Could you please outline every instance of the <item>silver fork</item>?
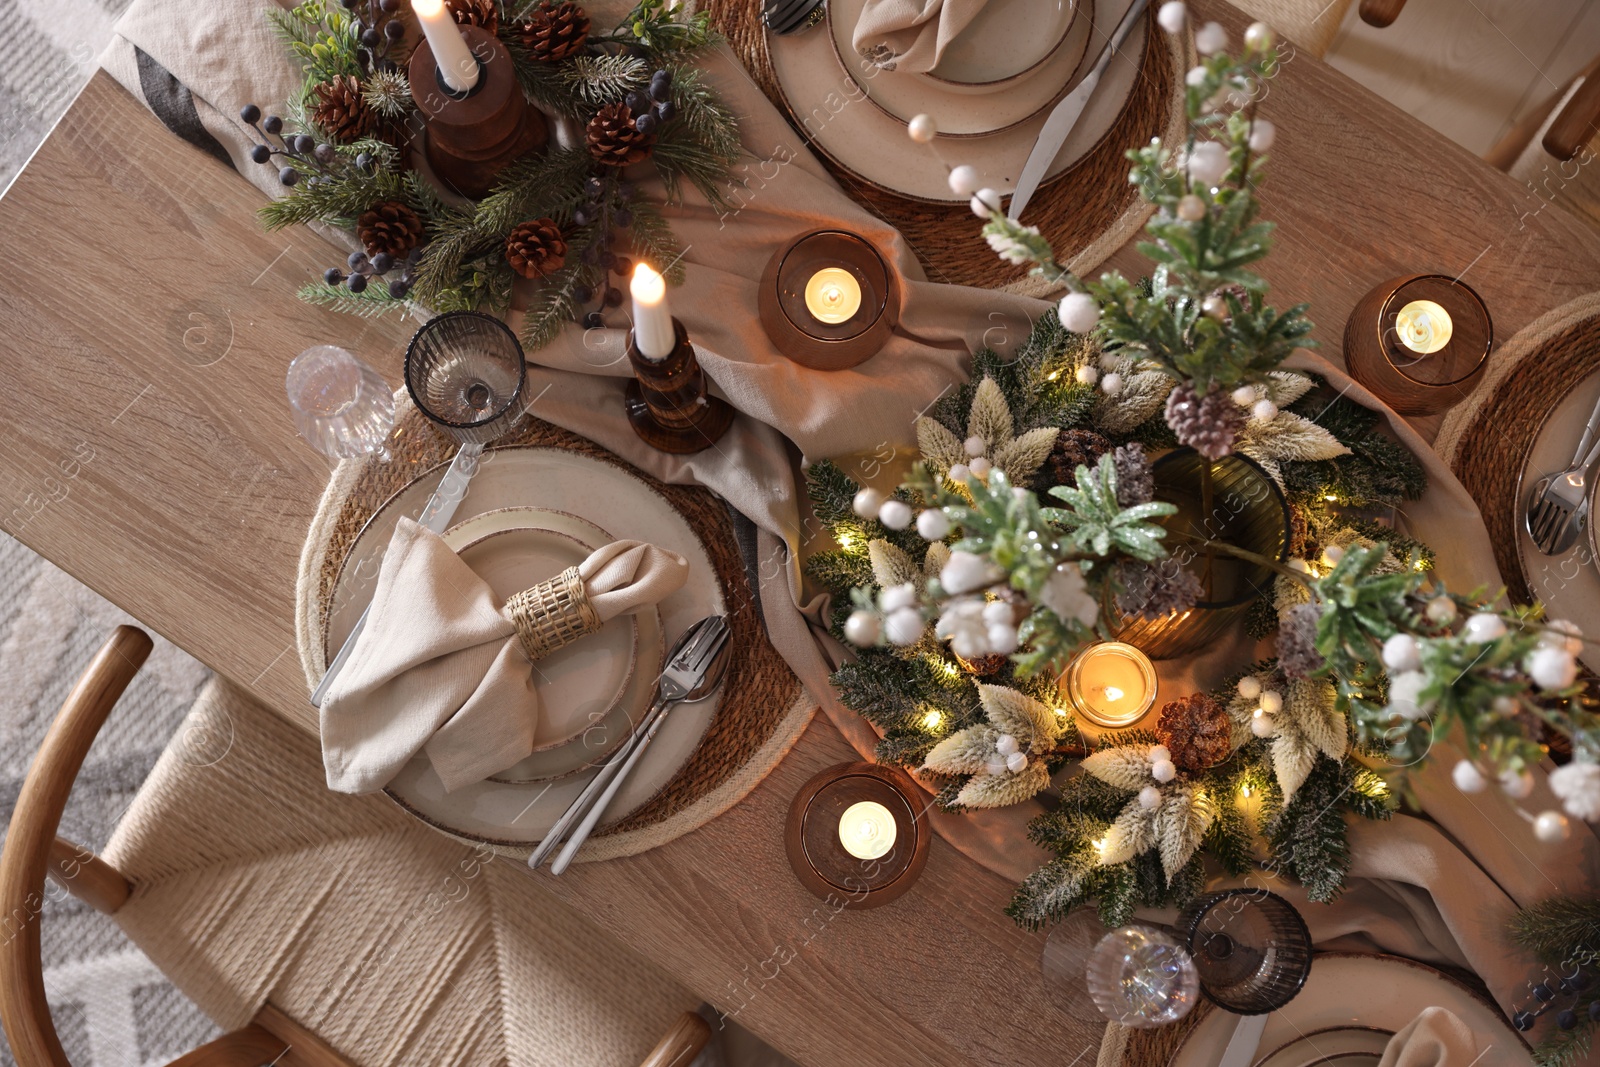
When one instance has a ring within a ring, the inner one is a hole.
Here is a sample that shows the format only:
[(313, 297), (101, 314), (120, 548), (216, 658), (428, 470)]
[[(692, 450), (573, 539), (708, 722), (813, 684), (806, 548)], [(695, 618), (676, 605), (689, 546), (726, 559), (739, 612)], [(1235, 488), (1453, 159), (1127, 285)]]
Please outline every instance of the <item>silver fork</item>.
[(676, 670), (684, 672), (690, 664), (699, 662), (706, 650), (720, 645), (716, 638), (727, 635), (727, 624), (724, 616), (708, 616), (694, 624), (681, 637), (669, 656), (667, 665), (658, 682), (658, 697), (630, 736), (599, 770), (589, 784), (572, 803), (532, 852), (527, 861), (530, 868), (536, 870), (561, 841), (569, 827), (581, 818), (592, 802), (618, 773), (642, 735), (647, 732), (667, 701), (668, 676)]
[(1541, 479), (1534, 488), (1526, 513), (1525, 524), (1528, 534), (1542, 553), (1553, 556), (1566, 552), (1576, 540), (1586, 518), (1587, 480), (1589, 470), (1600, 456), (1600, 443), (1596, 443), (1583, 457), (1566, 470)]

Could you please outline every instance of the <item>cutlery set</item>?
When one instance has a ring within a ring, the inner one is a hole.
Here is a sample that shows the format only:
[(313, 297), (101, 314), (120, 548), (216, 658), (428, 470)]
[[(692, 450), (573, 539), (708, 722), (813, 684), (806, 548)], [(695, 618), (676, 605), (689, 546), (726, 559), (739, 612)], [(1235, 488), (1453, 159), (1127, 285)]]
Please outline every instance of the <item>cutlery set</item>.
[(1587, 422), (1570, 464), (1565, 470), (1541, 478), (1534, 487), (1526, 503), (1524, 521), (1526, 531), (1541, 553), (1551, 556), (1560, 555), (1571, 549), (1589, 523), (1590, 474), (1600, 455), (1600, 442), (1595, 441), (1600, 428), (1600, 402), (1597, 403)]

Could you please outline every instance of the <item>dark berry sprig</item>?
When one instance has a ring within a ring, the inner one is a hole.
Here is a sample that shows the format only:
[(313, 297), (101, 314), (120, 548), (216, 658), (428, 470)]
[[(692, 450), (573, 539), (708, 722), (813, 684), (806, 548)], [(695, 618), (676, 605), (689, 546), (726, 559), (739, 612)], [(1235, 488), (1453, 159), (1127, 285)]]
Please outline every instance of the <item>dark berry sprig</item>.
[[(572, 222), (579, 227), (595, 225), (594, 236), (581, 252), (580, 260), (592, 269), (600, 267), (602, 280), (598, 285), (575, 285), (572, 295), (579, 307), (578, 319), (587, 329), (603, 326), (603, 309), (620, 306), (623, 296), (621, 288), (610, 281), (611, 275), (626, 277), (634, 270), (634, 258), (614, 250), (620, 235), (633, 224), (633, 212), (630, 205), (638, 193), (634, 186), (609, 172), (605, 176), (595, 175), (587, 179), (584, 188), (585, 200), (573, 211)], [(599, 307), (586, 312), (581, 310), (598, 299)]]
[(1552, 982), (1549, 978), (1531, 985), (1532, 1005), (1518, 1008), (1512, 1015), (1513, 1026), (1520, 1032), (1527, 1032), (1534, 1027), (1538, 1019), (1548, 1012), (1554, 1011), (1556, 1025), (1562, 1031), (1574, 1030), (1580, 1020), (1580, 1006), (1590, 1023), (1600, 1022), (1600, 998), (1592, 994), (1584, 995), (1593, 985), (1594, 976), (1586, 965), (1576, 965), (1570, 975), (1561, 976)]
[(676, 108), (671, 99), (672, 72), (667, 69), (658, 69), (653, 73), (647, 90), (635, 90), (628, 93), (624, 99), (632, 116), (635, 129), (642, 134), (650, 134), (656, 132), (660, 126), (672, 120), (676, 115)]
[(342, 0), (343, 5), (359, 21), (357, 60), (364, 74), (377, 70), (392, 70), (398, 67), (390, 56), (391, 49), (403, 39), (405, 32), (404, 24), (396, 18), (401, 9), (401, 0)]
[(278, 178), (284, 186), (295, 186), (305, 175), (310, 186), (349, 176), (352, 170), (370, 174), (376, 162), (369, 153), (360, 153), (350, 162), (331, 144), (320, 142), (305, 133), (285, 133), (283, 117), (273, 114), (264, 115), (256, 104), (248, 104), (240, 109), (240, 119), (253, 129), (261, 139), (250, 149), (249, 157), (254, 163), (278, 167)]
[(406, 298), (414, 283), (414, 272), (422, 253), (422, 245), (415, 246), (403, 261), (397, 261), (387, 253), (381, 252), (371, 255), (363, 251), (352, 252), (346, 262), (347, 272), (332, 266), (324, 272), (323, 281), (330, 286), (345, 285), (352, 294), (359, 294), (365, 291), (373, 278), (382, 278), (392, 272), (398, 271), (393, 279), (386, 281), (389, 298), (398, 300)]

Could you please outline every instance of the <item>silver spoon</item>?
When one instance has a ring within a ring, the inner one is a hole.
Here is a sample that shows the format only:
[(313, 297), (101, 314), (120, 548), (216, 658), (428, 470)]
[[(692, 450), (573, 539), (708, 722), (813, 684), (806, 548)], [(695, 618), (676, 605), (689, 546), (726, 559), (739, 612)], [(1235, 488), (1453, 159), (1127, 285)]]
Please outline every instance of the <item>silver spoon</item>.
[(693, 703), (706, 699), (719, 687), (726, 673), (733, 642), (724, 639), (699, 684), (682, 698), (664, 706), (639, 739), (619, 771), (606, 789), (591, 806), (584, 819), (572, 834), (551, 866), (552, 875), (561, 875), (572, 861), (577, 851), (603, 815), (606, 808), (667, 717), (672, 707), (682, 703)]

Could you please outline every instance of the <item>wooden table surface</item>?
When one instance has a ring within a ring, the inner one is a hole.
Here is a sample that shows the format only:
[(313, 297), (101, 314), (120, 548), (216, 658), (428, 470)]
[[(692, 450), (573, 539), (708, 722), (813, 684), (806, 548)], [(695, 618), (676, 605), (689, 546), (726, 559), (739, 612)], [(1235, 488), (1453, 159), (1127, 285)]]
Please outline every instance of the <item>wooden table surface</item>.
[[(315, 341), (346, 346), (397, 380), (407, 323), (360, 321), (307, 307), (292, 296), (297, 285), (340, 257), (309, 230), (264, 234), (252, 216), (262, 196), (240, 177), (170, 137), (136, 100), (99, 74), (0, 203), (8, 254), (0, 263), (0, 307), (8, 351), (0, 397), (0, 527), (287, 716), (314, 729), (293, 639), (294, 580), (303, 534), (328, 477), (327, 465), (296, 438), (283, 400), (287, 358)], [(1049, 1004), (1038, 967), (1043, 936), (1018, 931), (1001, 912), (1012, 886), (938, 842), (919, 888), (878, 912), (835, 916), (798, 886), (781, 854), (781, 824), (786, 805), (807, 775), (854, 755), (824, 718), (752, 796), (696, 832), (638, 858), (579, 867), (551, 888), (779, 1048), (809, 1066), (1092, 1062), (1097, 1029), (1074, 1023)], [(1462, 276), (1484, 296), (1502, 339), (1568, 298), (1600, 288), (1600, 236), (1319, 62), (1303, 55), (1288, 63), (1265, 110), (1281, 129), (1264, 205), (1280, 227), (1279, 249), (1264, 267), (1278, 302), (1311, 301), (1325, 355), (1336, 356), (1344, 319), (1359, 296), (1384, 277), (1425, 270)], [(1213, 0), (1196, 5), (1239, 31), (1244, 19)], [(1112, 262), (1133, 274), (1143, 270), (1141, 258), (1126, 248)]]

